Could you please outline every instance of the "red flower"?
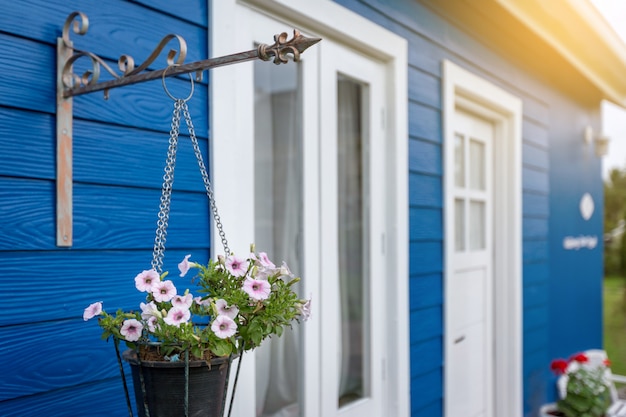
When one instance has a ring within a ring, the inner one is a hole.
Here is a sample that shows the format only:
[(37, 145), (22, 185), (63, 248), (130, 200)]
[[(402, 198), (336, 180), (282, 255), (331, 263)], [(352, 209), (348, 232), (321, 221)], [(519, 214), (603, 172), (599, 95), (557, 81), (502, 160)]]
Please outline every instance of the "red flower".
[(551, 369), (556, 375), (560, 375), (565, 373), (568, 366), (568, 362), (562, 359), (557, 359), (552, 361), (551, 365)]
[(611, 365), (611, 361), (607, 358), (608, 359), (604, 359), (603, 363), (606, 367), (610, 367)]
[(584, 363), (588, 362), (589, 359), (588, 358), (584, 353), (579, 353), (577, 354), (576, 354), (570, 358), (571, 361), (575, 361), (580, 363)]

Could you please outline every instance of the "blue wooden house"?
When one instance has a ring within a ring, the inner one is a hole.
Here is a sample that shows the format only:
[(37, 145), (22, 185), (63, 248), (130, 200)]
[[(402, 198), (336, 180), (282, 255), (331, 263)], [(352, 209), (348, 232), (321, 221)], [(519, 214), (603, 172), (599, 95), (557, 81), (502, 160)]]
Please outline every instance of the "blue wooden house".
[[(548, 370), (551, 359), (602, 345), (602, 257), (601, 100), (624, 104), (626, 96), (626, 49), (587, 0), (336, 0), (187, 0), (181, 3), (164, 0), (0, 0), (0, 341), (3, 369), (0, 379), (0, 416), (128, 416), (112, 343), (102, 342), (97, 324), (81, 319), (85, 306), (102, 300), (108, 311), (136, 306), (142, 299), (134, 287), (133, 276), (150, 266), (173, 105), (158, 80), (110, 90), (108, 101), (98, 92), (73, 98), (72, 152), (57, 156), (56, 44), (67, 15), (78, 9), (90, 18), (86, 35), (70, 34), (76, 48), (96, 53), (112, 65), (122, 53), (141, 63), (168, 32), (180, 35), (188, 42), (187, 62), (249, 50), (295, 28), (324, 41), (307, 50), (299, 63), (276, 66), (260, 60), (214, 69), (197, 83), (188, 107), (214, 182), (216, 200), (231, 250), (244, 253), (251, 241), (303, 277), (301, 293), (313, 299), (313, 319), (250, 354), (244, 362), (233, 415), (240, 417), (343, 416), (403, 417), (535, 416), (541, 405), (554, 399), (554, 379)], [(186, 253), (201, 262), (222, 252), (186, 130), (182, 129), (166, 248), (165, 269), (173, 270)], [(168, 90), (177, 97), (189, 94), (190, 80), (183, 76), (165, 80)], [(71, 167), (70, 199), (56, 196), (61, 167)]]

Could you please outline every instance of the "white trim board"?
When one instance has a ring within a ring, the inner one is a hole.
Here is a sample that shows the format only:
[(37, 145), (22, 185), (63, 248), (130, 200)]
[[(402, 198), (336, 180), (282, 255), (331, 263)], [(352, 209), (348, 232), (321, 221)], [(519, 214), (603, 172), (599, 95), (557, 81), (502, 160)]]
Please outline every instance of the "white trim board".
[[(292, 24), (307, 35), (329, 39), (379, 61), (385, 66), (387, 110), (385, 126), (388, 140), (385, 179), (387, 186), (386, 250), (388, 262), (388, 273), (395, 278), (389, 288), (387, 304), (392, 309), (387, 346), (389, 361), (386, 365), (386, 377), (392, 382), (386, 395), (389, 407), (387, 416), (410, 416), (409, 304), (408, 299), (408, 160), (408, 46), (406, 40), (337, 4), (329, 0), (219, 0), (211, 3), (211, 56), (220, 56), (250, 49), (250, 40), (242, 36), (237, 28), (242, 11), (238, 4), (287, 23), (277, 31), (289, 31)], [(229, 217), (228, 205), (237, 204), (232, 188), (232, 167), (237, 166), (237, 178), (251, 178), (252, 161), (238, 159), (236, 155), (228, 155), (226, 142), (243, 144), (241, 138), (250, 135), (251, 122), (238, 111), (238, 83), (246, 69), (238, 65), (227, 69), (216, 69), (211, 75), (211, 124), (212, 164), (215, 193), (225, 225), (237, 225), (234, 229), (227, 230), (232, 249), (239, 252), (250, 242), (253, 220)], [(219, 247), (214, 228), (213, 247)]]
[[(494, 165), (495, 180), (494, 187), (495, 202), (494, 235), (494, 276), (503, 279), (496, 279), (494, 291), (495, 379), (495, 416), (521, 417), (523, 409), (522, 402), (522, 251), (522, 172), (521, 168), (522, 146), (522, 103), (519, 98), (449, 61), (444, 60), (442, 70), (444, 146), (444, 187), (445, 229), (449, 230), (454, 224), (454, 213), (446, 191), (454, 184), (454, 128), (451, 121), (456, 107), (460, 107), (493, 122), (496, 130)], [(449, 409), (445, 393), (453, 375), (447, 367), (444, 371), (444, 409)], [(444, 259), (444, 294), (449, 293), (445, 272), (453, 270), (448, 256)], [(452, 344), (451, 333), (444, 330), (444, 351)], [(454, 240), (448, 237), (445, 242), (445, 254), (454, 250)], [(444, 305), (445, 327), (450, 327), (448, 305)]]

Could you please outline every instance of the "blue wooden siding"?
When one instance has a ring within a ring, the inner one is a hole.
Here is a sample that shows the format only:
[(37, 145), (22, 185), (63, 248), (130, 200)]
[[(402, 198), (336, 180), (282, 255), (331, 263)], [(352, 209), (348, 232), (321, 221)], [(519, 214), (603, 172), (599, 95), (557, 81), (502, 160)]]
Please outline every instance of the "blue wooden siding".
[[(556, 320), (553, 313), (559, 304), (553, 302), (559, 295), (556, 287), (565, 285), (566, 278), (576, 282), (587, 278), (575, 272), (561, 278), (557, 285), (553, 276), (561, 260), (550, 257), (555, 244), (553, 215), (555, 203), (576, 209), (580, 195), (562, 193), (564, 175), (570, 182), (586, 176), (590, 178), (589, 188), (595, 191), (596, 213), (601, 212), (601, 193), (599, 159), (590, 162), (583, 171), (564, 174), (560, 166), (566, 162), (575, 166), (580, 160), (580, 124), (571, 120), (592, 120), (600, 102), (581, 103), (578, 98), (567, 95), (536, 74), (531, 74), (512, 61), (416, 1), (356, 0), (335, 0), (340, 4), (407, 39), (409, 43), (409, 175), (410, 232), (411, 408), (413, 417), (434, 417), (443, 415), (443, 286), (443, 223), (441, 108), (441, 63), (444, 58), (451, 60), (512, 93), (523, 100), (522, 152), (523, 212), (523, 384), (524, 415), (534, 416), (540, 404), (552, 399), (554, 385), (548, 370), (554, 346), (563, 333), (576, 333), (572, 325), (562, 325), (569, 312), (564, 310)], [(578, 335), (567, 347), (586, 348), (595, 346), (602, 318), (595, 310), (587, 322), (591, 339)], [(592, 283), (586, 288), (592, 292), (581, 293), (577, 288), (571, 288), (577, 299), (590, 297), (600, 301), (597, 269), (602, 267), (596, 251), (590, 260)], [(553, 146), (554, 136), (560, 130), (567, 130), (559, 145)], [(550, 155), (567, 149), (570, 162)], [(590, 223), (589, 228), (601, 234), (601, 225)], [(571, 268), (580, 267), (581, 261), (570, 261)], [(569, 108), (571, 112), (565, 118), (563, 108)]]
[[(112, 90), (106, 102), (100, 92), (74, 99), (74, 246), (68, 249), (55, 247), (55, 96), (56, 42), (66, 16), (76, 9), (87, 13), (91, 23), (86, 36), (71, 35), (76, 47), (92, 51), (114, 62), (124, 52), (142, 62), (166, 33), (178, 33), (188, 41), (188, 62), (207, 58), (207, 0), (195, 0), (176, 3), (165, 0), (103, 0), (98, 2), (29, 0), (19, 2), (0, 0), (0, 140), (0, 306), (0, 351), (4, 357), (0, 388), (0, 416), (106, 416), (127, 415), (112, 344), (100, 341), (97, 323), (83, 323), (82, 310), (91, 302), (102, 300), (110, 313), (119, 308), (135, 308), (143, 298), (134, 288), (133, 275), (150, 266), (161, 184), (173, 105), (158, 81)], [(172, 270), (189, 250), (197, 260), (206, 260), (209, 252), (209, 209), (188, 137), (181, 135), (164, 269)], [(208, 87), (206, 81), (198, 86), (189, 105), (202, 149), (207, 157), (208, 117)], [(186, 95), (190, 82), (183, 77), (166, 82), (174, 95)], [(154, 66), (165, 66), (164, 56)]]

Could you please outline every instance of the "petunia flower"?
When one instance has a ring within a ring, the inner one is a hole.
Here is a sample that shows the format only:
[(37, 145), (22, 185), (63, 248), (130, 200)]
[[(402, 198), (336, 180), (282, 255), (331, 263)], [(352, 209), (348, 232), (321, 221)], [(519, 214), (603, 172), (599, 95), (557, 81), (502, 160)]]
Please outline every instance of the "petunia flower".
[(160, 282), (160, 277), (157, 271), (153, 269), (149, 270), (145, 270), (143, 271), (135, 277), (135, 284), (137, 289), (142, 292), (150, 292), (156, 283)]
[(233, 255), (226, 258), (225, 265), (226, 269), (234, 276), (241, 277), (245, 275), (247, 271), (247, 261), (242, 258)]
[(284, 263), (284, 260), (279, 270), (280, 276), (288, 276), (292, 278), (294, 277), (294, 275), (290, 270), (285, 261)]
[(175, 306), (171, 308), (164, 320), (165, 323), (178, 327), (179, 327), (181, 323), (185, 323), (189, 320), (191, 316), (190, 312), (188, 308), (183, 308)]
[(148, 303), (140, 303), (140, 307), (142, 311), (141, 317), (145, 320), (149, 320), (152, 317), (160, 318), (162, 315), (155, 303), (152, 301)]
[(229, 306), (226, 300), (222, 299), (218, 299), (215, 303), (218, 315), (223, 315), (228, 317), (232, 319), (236, 319), (235, 318), (239, 312), (239, 308), (233, 305)]
[(102, 302), (96, 302), (91, 304), (86, 308), (85, 309), (83, 315), (83, 319), (86, 321), (102, 313)]
[(247, 278), (244, 282), (243, 286), (243, 290), (254, 300), (264, 300), (268, 298), (271, 291), (271, 287), (270, 283), (266, 280), (262, 280), (250, 278)]
[(148, 325), (148, 330), (153, 333), (154, 332), (157, 330), (158, 318), (155, 316), (150, 316), (146, 321), (147, 327)]
[(211, 304), (211, 300), (209, 298), (203, 299), (203, 297), (199, 296), (198, 296), (193, 299), (193, 300), (197, 305), (202, 306), (210, 305)]
[(260, 252), (258, 255), (258, 259), (262, 266), (273, 269), (274, 267), (275, 269), (275, 264), (270, 260), (266, 252)]
[(211, 326), (211, 329), (218, 338), (224, 339), (228, 338), (234, 335), (237, 329), (237, 325), (234, 320), (227, 316), (223, 315), (218, 315), (213, 322)]
[(187, 273), (189, 271), (190, 267), (196, 266), (197, 265), (193, 262), (189, 262), (188, 259), (189, 259), (191, 255), (187, 254), (184, 258), (178, 265), (178, 267), (180, 271), (180, 277), (184, 277)]
[(160, 281), (152, 287), (151, 292), (154, 298), (158, 302), (166, 302), (171, 300), (176, 294), (176, 288), (171, 280), (167, 280), (165, 281)]
[(311, 314), (311, 299), (308, 299), (303, 302), (300, 306), (300, 313), (303, 319), (303, 320), (307, 321), (310, 318)]
[(122, 326), (120, 330), (121, 335), (124, 336), (125, 340), (131, 342), (136, 341), (140, 338), (142, 333), (143, 327), (142, 323), (135, 319), (128, 319), (124, 321)]
[(191, 306), (193, 302), (193, 298), (192, 294), (189, 293), (184, 296), (176, 295), (173, 297), (171, 301), (173, 306), (177, 306), (177, 307), (189, 309)]

